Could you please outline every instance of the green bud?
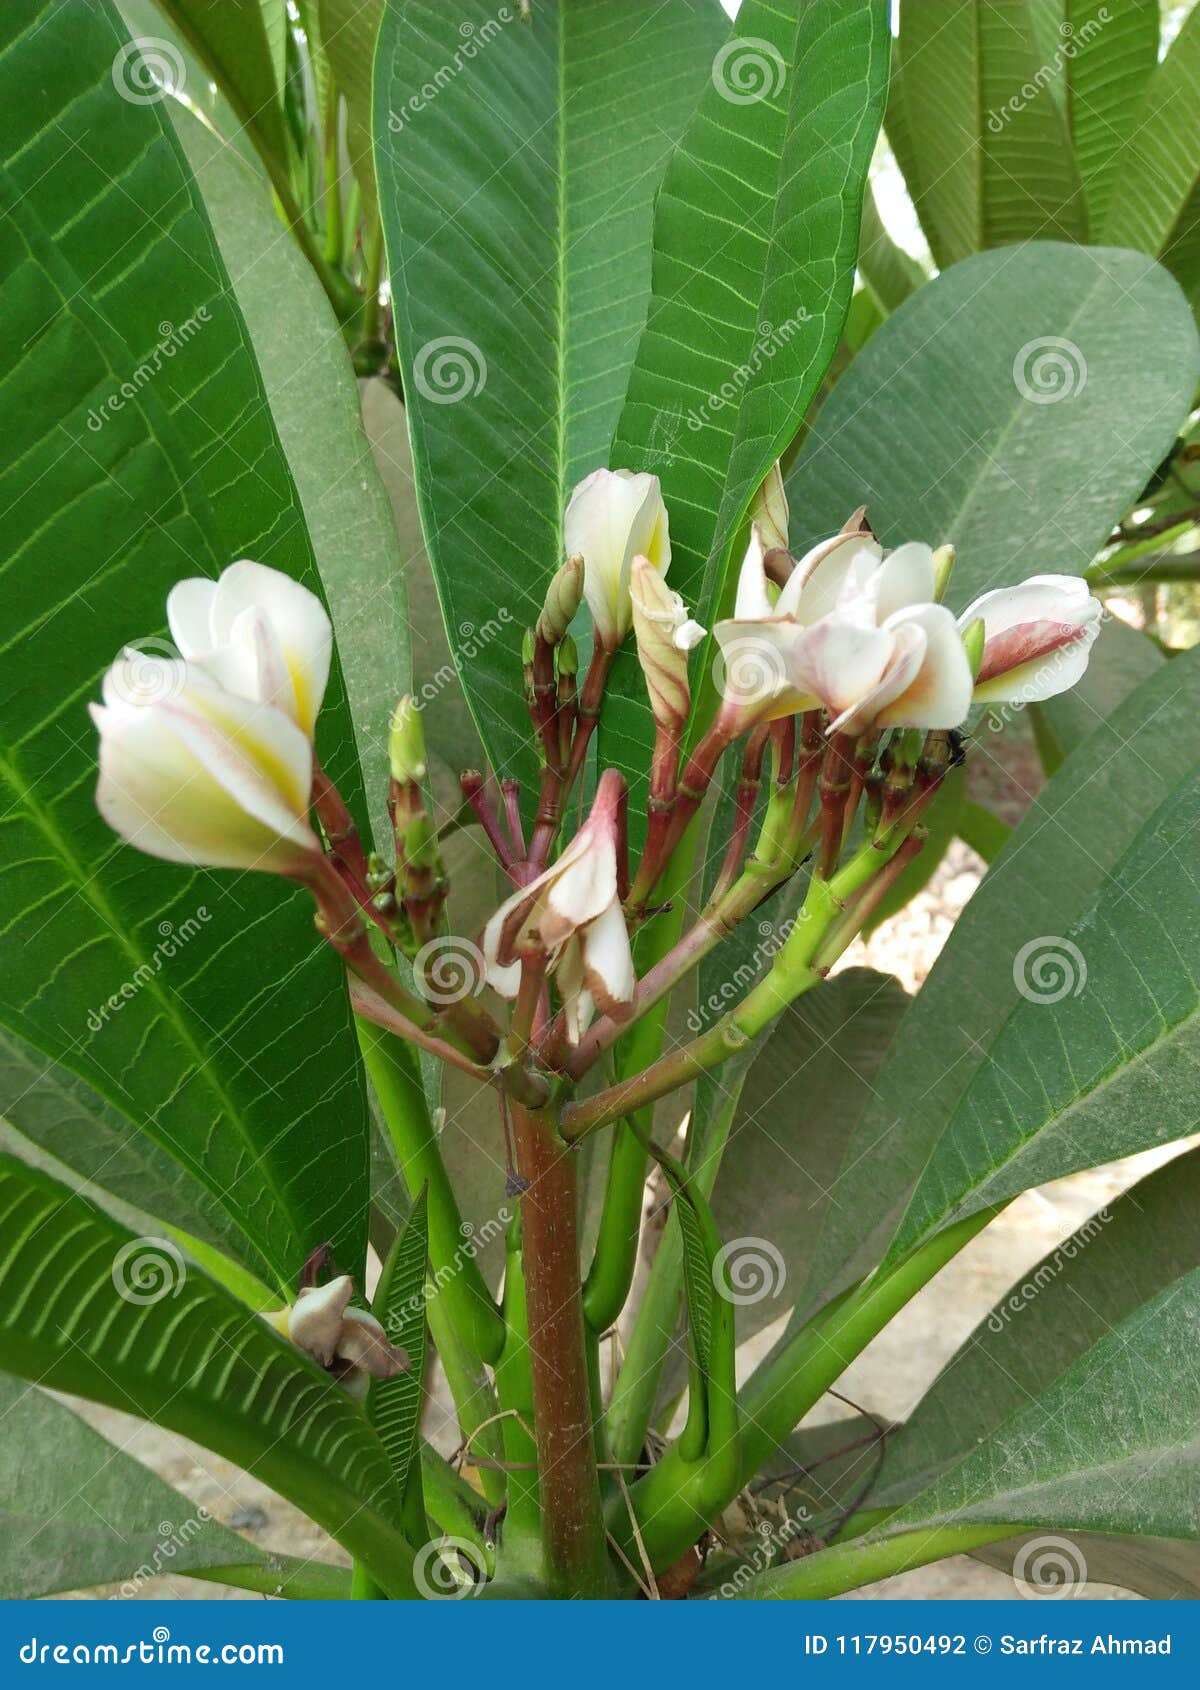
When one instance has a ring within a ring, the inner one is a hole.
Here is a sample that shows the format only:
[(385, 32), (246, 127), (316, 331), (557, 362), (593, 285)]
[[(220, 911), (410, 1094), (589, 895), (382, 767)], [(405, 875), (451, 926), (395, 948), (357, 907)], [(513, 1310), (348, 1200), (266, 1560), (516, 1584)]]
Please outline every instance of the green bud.
[(562, 638), (558, 648), (558, 672), (560, 676), (575, 676), (578, 672), (578, 653), (576, 643), (572, 636), (568, 634)]
[(933, 596), (934, 602), (939, 602), (943, 599), (956, 558), (956, 548), (951, 544), (945, 544), (933, 550), (934, 576), (934, 589)]
[(437, 830), (431, 818), (423, 812), (412, 819), (404, 833), (403, 852), (405, 863), (410, 869), (435, 869), (438, 862)]
[(529, 668), (533, 663), (536, 646), (536, 637), (534, 629), (526, 629), (523, 635), (522, 644), (522, 664)]
[(925, 730), (920, 728), (907, 728), (895, 733), (890, 745), (891, 759), (894, 768), (914, 769), (920, 757), (925, 740)]
[(392, 876), (391, 870), (379, 854), (373, 851), (368, 855), (366, 877), (368, 888), (377, 892), (389, 887)]
[(975, 618), (967, 626), (962, 635), (963, 643), (971, 670), (973, 680), (977, 679), (981, 665), (985, 641), (985, 624), (983, 618)]
[(416, 700), (410, 695), (405, 695), (398, 703), (393, 713), (389, 735), (389, 758), (392, 778), (400, 785), (414, 785), (423, 781), (427, 771), (424, 735)]
[(582, 556), (576, 555), (567, 559), (554, 576), (549, 586), (537, 628), (538, 635), (548, 644), (557, 645), (563, 638), (578, 609), (582, 598), (584, 581), (584, 561)]

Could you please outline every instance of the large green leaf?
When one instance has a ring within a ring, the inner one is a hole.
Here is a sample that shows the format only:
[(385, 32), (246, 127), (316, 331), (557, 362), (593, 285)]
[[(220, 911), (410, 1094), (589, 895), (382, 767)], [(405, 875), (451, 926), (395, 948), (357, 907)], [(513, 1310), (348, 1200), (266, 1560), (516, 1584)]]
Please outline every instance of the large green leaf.
[[(380, 32), (375, 81), (375, 157), (423, 523), (450, 641), (484, 745), (496, 769), (529, 782), (537, 768), (520, 686), (521, 630), (535, 620), (548, 579), (561, 560), (561, 518), (573, 483), (606, 460), (648, 294), (650, 209), (666, 155), (700, 94), (726, 23), (713, 0), (689, 0), (650, 9), (633, 0), (549, 0), (497, 14), (489, 0), (448, 7), (430, 0), (390, 0)], [(636, 96), (652, 65), (653, 99)]]
[(1200, 1002), (1200, 785), (1194, 767), (1152, 812), (1122, 858), (1063, 936), (1045, 934), (1014, 950), (1009, 968), (1021, 998), (996, 1037), (933, 1150), (885, 1260), (892, 1263), (922, 1238), (956, 1219), (1004, 1201), (1030, 1186), (1182, 1136), (1194, 1129)]
[(1070, 126), (1077, 167), (1084, 186), (1089, 227), (1093, 235), (1104, 228), (1110, 201), (1117, 183), (1128, 164), (1130, 143), (1143, 93), (1157, 63), (1160, 28), (1159, 0), (1128, 0), (1114, 8), (1099, 0), (1051, 0), (1050, 6), (1035, 7), (1035, 13), (1057, 14), (1058, 39), (1047, 42), (1047, 57), (1061, 63), (1060, 87)]
[(1090, 654), (1088, 668), (1081, 680), (1069, 691), (1032, 708), (1038, 750), (1046, 773), (1051, 775), (1102, 719), (1108, 717), (1142, 681), (1167, 661), (1152, 639), (1113, 617), (1102, 628)]
[(155, 0), (158, 5), (201, 59), (229, 102), (238, 121), (261, 151), (285, 166), (289, 153), (276, 60), (285, 25), (281, 19), (276, 33), (264, 18), (263, 0)]
[(371, 123), (372, 70), (376, 42), (384, 9), (384, 0), (316, 0), (323, 45), (337, 89), (344, 98), (346, 107), (346, 145), (350, 166), (369, 207), (376, 199)]
[[(405, 591), (406, 558), (362, 424), (357, 383), (340, 328), (316, 277), (293, 243), (282, 239), (265, 178), (181, 107), (172, 113), (203, 197), (252, 342), (279, 437), (294, 480), (337, 635), (374, 836), (381, 850), (390, 850), (386, 803), (388, 774), (387, 729), (394, 701), (411, 686), (411, 661)], [(345, 744), (330, 760), (329, 771), (339, 783), (355, 775), (354, 744)]]
[(1164, 58), (1146, 82), (1121, 158), (1102, 234), (1105, 239), (1163, 257), (1170, 269), (1180, 268), (1183, 285), (1191, 293), (1200, 276), (1196, 262), (1195, 229), (1200, 172), (1200, 13), (1192, 10)]
[[(263, 877), (198, 874), (155, 864), (119, 844), (97, 817), (91, 795), (96, 749), (83, 710), (100, 674), (126, 641), (162, 635), (164, 596), (175, 580), (250, 554), (316, 582), (299, 506), (231, 291), (198, 195), (159, 106), (121, 99), (108, 72), (124, 41), (108, 7), (41, 12), (22, 1), (0, 12), (0, 151), (14, 159), (0, 249), (7, 290), (4, 502), (9, 512), (2, 774), (6, 787), (3, 1016), (22, 1037), (68, 1067), (174, 1154), (230, 1213), (232, 1251), (288, 1283), (309, 1248), (331, 1234), (347, 1267), (362, 1258), (366, 1154), (365, 1107), (339, 965), (312, 938), (305, 901)], [(334, 676), (322, 735), (353, 743), (339, 678)], [(13, 90), (45, 89), (41, 127), (30, 141)]]
[(181, 1262), (162, 1241), (136, 1237), (53, 1180), (5, 1156), (0, 1159), (0, 1367), (51, 1388), (89, 1397), (164, 1425), (223, 1454), (293, 1501), (371, 1566), (374, 1576), (404, 1595), (411, 1555), (400, 1530), (399, 1501), (384, 1448), (357, 1407), (323, 1374), (227, 1292)]
[[(874, 1266), (894, 1230), (917, 1180), (998, 1030), (1021, 999), (1013, 971), (1014, 956), (1028, 941), (1069, 931), (1140, 830), (1145, 819), (1200, 761), (1200, 653), (1181, 656), (1157, 671), (1106, 721), (1098, 725), (1039, 796), (962, 913), (937, 963), (908, 1013), (875, 1082), (875, 1090), (851, 1141), (803, 1300), (810, 1307)], [(1061, 1006), (1042, 1010), (1051, 1023)]]
[[(1084, 198), (1061, 103), (1043, 92), (1035, 77), (1061, 74), (1061, 63), (1043, 66), (1034, 27), (1033, 5), (1017, 0), (998, 5), (988, 0), (903, 0), (892, 97), (893, 113), (900, 112), (897, 152), (934, 257), (942, 268), (983, 249), (1036, 238), (1083, 240), (1086, 232)], [(1032, 83), (1040, 97), (1021, 97)]]
[(0, 1373), (0, 1410), (5, 1432), (0, 1444), (0, 1599), (12, 1600), (119, 1582), (123, 1594), (134, 1594), (149, 1577), (170, 1573), (203, 1576), (207, 1569), (268, 1561), (262, 1551), (230, 1531), (88, 1425), (80, 1416), (36, 1387)]
[[(1037, 243), (968, 259), (917, 292), (875, 334), (823, 407), (788, 480), (796, 543), (806, 544), (839, 528), (849, 512), (865, 501), (871, 521), (886, 545), (916, 538), (953, 542), (960, 553), (948, 596), (959, 607), (983, 590), (1042, 572), (1083, 572), (1173, 443), (1200, 375), (1200, 340), (1179, 289), (1161, 268), (1135, 253)], [(1102, 474), (1081, 474), (1082, 463), (1104, 466)]]
[[(1038, 1527), (1054, 1531), (1123, 1534), (1194, 1544), (1200, 1522), (1200, 1378), (1196, 1337), (1200, 1322), (1200, 1269), (1192, 1269), (1104, 1332), (1086, 1353), (1012, 1414), (873, 1534), (753, 1580), (744, 1595), (797, 1597), (817, 1593), (832, 1575), (843, 1588), (879, 1576), (879, 1548), (894, 1541), (889, 1573), (972, 1541), (981, 1528)], [(1068, 1581), (1087, 1576), (1073, 1543), (1058, 1536), (1039, 1541), (1069, 1560)], [(1026, 1561), (1026, 1578), (1034, 1583), (1038, 1568)]]
[[(729, 553), (764, 474), (794, 439), (836, 349), (850, 302), (866, 174), (882, 114), (890, 39), (885, 6), (870, 0), (807, 0), (797, 6), (745, 0), (729, 42), (714, 64), (710, 84), (668, 167), (654, 213), (653, 295), (613, 447), (615, 464), (659, 473), (671, 518), (671, 582), (706, 623), (724, 597)], [(601, 725), (601, 755), (642, 783), (653, 731), (637, 659), (627, 650), (613, 670)]]

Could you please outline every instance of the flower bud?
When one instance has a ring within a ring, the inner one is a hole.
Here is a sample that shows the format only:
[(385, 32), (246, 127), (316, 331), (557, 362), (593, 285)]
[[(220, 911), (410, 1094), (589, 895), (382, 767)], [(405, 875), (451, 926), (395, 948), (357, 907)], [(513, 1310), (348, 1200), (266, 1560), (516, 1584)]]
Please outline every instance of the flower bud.
[(764, 551), (767, 555), (774, 550), (788, 551), (789, 509), (783, 482), (780, 463), (776, 461), (758, 489), (750, 509), (751, 524), (757, 526)]
[(1037, 703), (1055, 696), (1075, 685), (1087, 668), (1091, 647), (1099, 632), (1104, 609), (1083, 580), (1073, 576), (1034, 576), (1017, 586), (989, 591), (973, 602), (958, 620), (962, 630), (978, 619), (983, 621), (985, 637), (973, 695), (976, 702)]
[(951, 544), (947, 543), (933, 550), (932, 555), (934, 569), (932, 601), (939, 603), (943, 600), (956, 559), (956, 548)]
[(366, 1397), (372, 1378), (387, 1380), (411, 1368), (410, 1358), (403, 1348), (391, 1344), (377, 1318), (363, 1310), (349, 1307), (354, 1282), (347, 1276), (341, 1276), (324, 1285), (302, 1288), (290, 1308), (266, 1313), (263, 1318), (341, 1384), (358, 1401)]
[(583, 596), (584, 584), (584, 561), (582, 555), (573, 555), (561, 566), (551, 581), (537, 626), (537, 635), (549, 645), (559, 645), (578, 610)]
[(977, 679), (983, 655), (985, 640), (985, 624), (983, 618), (977, 617), (962, 628), (961, 635), (964, 649), (970, 666), (973, 682)]
[(668, 518), (656, 475), (599, 469), (575, 487), (564, 517), (564, 546), (569, 556), (581, 555), (584, 561), (584, 591), (599, 642), (610, 652), (616, 649), (631, 626), (630, 574), (633, 557), (641, 554), (664, 576), (670, 561)]
[(576, 643), (572, 636), (568, 634), (563, 637), (558, 647), (557, 661), (558, 675), (563, 676), (575, 676), (578, 672), (578, 652)]
[(405, 695), (398, 702), (392, 715), (389, 733), (388, 747), (391, 777), (400, 785), (419, 785), (426, 777), (427, 767), (423, 727), (416, 701), (411, 695)]
[(689, 618), (679, 594), (673, 592), (646, 558), (639, 556), (633, 560), (631, 572), (631, 601), (638, 656), (646, 681), (652, 711), (659, 726), (677, 733), (685, 726), (690, 706), (687, 654), (705, 635), (705, 629)]

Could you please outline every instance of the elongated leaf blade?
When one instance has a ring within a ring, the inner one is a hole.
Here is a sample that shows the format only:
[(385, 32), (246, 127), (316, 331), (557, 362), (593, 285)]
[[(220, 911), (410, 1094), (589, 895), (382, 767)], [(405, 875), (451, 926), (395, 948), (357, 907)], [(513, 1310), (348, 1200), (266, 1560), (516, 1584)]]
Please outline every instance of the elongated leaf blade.
[(1143, 95), (1157, 64), (1161, 14), (1157, 0), (1127, 0), (1126, 4), (1111, 8), (1101, 0), (1065, 0), (1057, 43), (1051, 43), (1051, 53), (1061, 55), (1063, 90), (1067, 106), (1076, 163), (1083, 183), (1092, 236), (1104, 228), (1113, 193), (1128, 163), (1128, 154)]
[(386, 1449), (398, 1487), (405, 1493), (413, 1476), (424, 1381), (426, 1342), (426, 1278), (428, 1255), (427, 1186), (419, 1194), (385, 1264), (373, 1306), (391, 1341), (408, 1352), (410, 1371), (372, 1385), (368, 1409), (369, 1417)]
[(201, 58), (230, 103), (240, 123), (259, 138), (259, 143), (286, 167), (288, 144), (282, 105), (282, 84), (276, 69), (286, 30), (286, 12), (270, 26), (264, 15), (263, 0), (158, 0), (158, 4)]
[(1097, 726), (1035, 802), (1003, 848), (959, 919), (922, 990), (914, 1001), (875, 1080), (875, 1092), (851, 1140), (802, 1302), (810, 1308), (874, 1266), (898, 1225), (909, 1195), (1003, 1022), (1021, 999), (1013, 967), (1016, 952), (1032, 940), (1069, 931), (1137, 835), (1145, 819), (1189, 772), (1200, 766), (1200, 656), (1188, 654), (1157, 670), (1107, 721)]
[[(916, 538), (954, 543), (959, 553), (947, 598), (958, 609), (982, 591), (1042, 572), (1083, 572), (1175, 440), (1200, 374), (1200, 344), (1186, 302), (1164, 270), (1133, 253), (1041, 242), (970, 258), (915, 293), (875, 334), (824, 405), (788, 480), (795, 544), (803, 547), (832, 532), (862, 503), (885, 545)], [(1080, 476), (1082, 460), (1105, 463), (1104, 475)]]
[(362, 1414), (330, 1380), (224, 1290), (183, 1264), (160, 1240), (137, 1239), (61, 1185), (7, 1157), (0, 1157), (0, 1367), (53, 1389), (68, 1391), (156, 1421), (232, 1459), (294, 1502), (354, 1551), (370, 1559), (375, 1575), (401, 1594), (411, 1557), (400, 1531), (399, 1504), (386, 1453)]
[[(529, 782), (537, 770), (520, 684), (521, 631), (535, 620), (549, 579), (561, 560), (563, 507), (574, 483), (605, 460), (649, 293), (648, 237), (652, 201), (666, 155), (698, 98), (726, 23), (716, 4), (698, 0), (650, 9), (632, 0), (555, 0), (498, 14), (488, 0), (448, 8), (434, 0), (390, 0), (379, 37), (374, 101), (375, 155), (422, 517), (448, 635), (483, 743), (497, 771)], [(650, 63), (655, 67), (653, 100), (631, 98)], [(482, 649), (468, 660), (462, 649), (474, 639)]]
[[(755, 491), (773, 462), (794, 438), (837, 346), (850, 302), (865, 177), (882, 114), (890, 37), (884, 5), (837, 0), (783, 7), (747, 0), (664, 178), (654, 217), (654, 289), (613, 448), (615, 464), (659, 473), (671, 518), (671, 582), (706, 625), (722, 605), (730, 551)], [(601, 727), (601, 756), (641, 783), (653, 734), (641, 674), (632, 652), (624, 652), (610, 680)]]

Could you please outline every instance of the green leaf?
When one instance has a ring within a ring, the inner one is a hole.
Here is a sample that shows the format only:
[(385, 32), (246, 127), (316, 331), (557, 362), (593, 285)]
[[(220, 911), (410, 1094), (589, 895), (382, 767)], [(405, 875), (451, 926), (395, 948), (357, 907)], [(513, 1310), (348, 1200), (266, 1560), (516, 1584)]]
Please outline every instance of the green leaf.
[(1108, 717), (1140, 683), (1167, 661), (1161, 651), (1149, 637), (1115, 618), (1108, 619), (1093, 647), (1085, 675), (1070, 691), (1031, 707), (1038, 750), (1046, 775), (1051, 775), (1099, 722)]
[[(1195, 1333), (1200, 1316), (1200, 1269), (1192, 1269), (1104, 1332), (1088, 1351), (1013, 1414), (875, 1532), (754, 1580), (742, 1595), (798, 1597), (848, 1588), (1004, 1533), (1005, 1527), (1133, 1535), (1194, 1545), (1200, 1496), (1200, 1390)], [(1065, 1558), (1067, 1587), (1088, 1575), (1075, 1541), (1058, 1535), (1031, 1543), (1024, 1576), (1035, 1583), (1037, 1543)]]
[(1084, 186), (1089, 226), (1093, 234), (1104, 228), (1111, 198), (1128, 164), (1141, 99), (1157, 64), (1160, 29), (1159, 0), (1132, 0), (1113, 8), (1101, 0), (1065, 0), (1056, 47), (1063, 61), (1059, 80), (1067, 109), (1077, 167)]
[(357, 382), (338, 323), (312, 270), (292, 243), (281, 241), (266, 179), (235, 155), (184, 108), (172, 113), (208, 212), (258, 362), (271, 411), (299, 498), (336, 632), (357, 744), (341, 746), (328, 768), (338, 783), (355, 780), (360, 765), (369, 795), (373, 838), (381, 851), (389, 852), (387, 730), (394, 703), (411, 685), (411, 660), (405, 591), (406, 559), (362, 423)]
[[(1200, 1151), (1194, 1150), (1164, 1165), (1089, 1219), (1020, 1278), (958, 1349), (888, 1448), (879, 1485), (870, 1494), (871, 1510), (898, 1507), (968, 1454), (1028, 1401), (1037, 1397), (1114, 1326), (1200, 1265), (1200, 1231), (1194, 1222), (1200, 1197)], [(1193, 1545), (1196, 1570), (1200, 1572), (1200, 1548)]]
[(162, 11), (202, 60), (227, 99), (240, 125), (245, 129), (262, 155), (269, 156), (285, 167), (289, 152), (281, 98), (282, 84), (274, 67), (280, 43), (265, 22), (263, 0), (156, 0)]
[[(561, 558), (562, 511), (575, 481), (605, 461), (648, 296), (650, 209), (666, 156), (705, 83), (725, 21), (713, 0), (647, 8), (634, 0), (544, 0), (523, 12), (478, 0), (451, 8), (426, 0), (390, 0), (380, 32), (374, 97), (375, 157), (422, 518), (450, 642), (481, 738), (495, 769), (530, 784), (537, 770), (520, 686), (520, 641)], [(654, 67), (652, 100), (630, 96), (644, 83), (648, 64)], [(473, 636), (481, 649), (469, 660), (461, 648)]]
[[(936, 1144), (1009, 1012), (1022, 1002), (1013, 973), (1014, 955), (1031, 939), (1068, 932), (1156, 807), (1200, 761), (1200, 653), (1182, 655), (1158, 671), (1083, 743), (1036, 800), (966, 907), (895, 1039), (875, 1081), (875, 1092), (852, 1138), (797, 1318), (876, 1265)], [(1053, 1024), (1062, 1005), (1042, 1010)]]
[[(933, 254), (941, 269), (984, 249), (1036, 238), (1084, 240), (1086, 229), (1083, 193), (1060, 102), (1042, 91), (1042, 82), (1061, 72), (1062, 62), (1043, 65), (1034, 31), (1032, 6), (1020, 0), (1000, 6), (979, 0), (940, 6), (903, 0), (892, 102), (901, 111), (898, 155)], [(1031, 83), (1040, 91), (1034, 98), (1021, 96)]]
[[(39, 18), (22, 2), (0, 12), (0, 85), (47, 81), (56, 115), (32, 142), (12, 124), (13, 99), (0, 100), (0, 153), (16, 152), (0, 252), (6, 283), (9, 384), (4, 501), (9, 511), (5, 725), (0, 771), (6, 790), (3, 1019), (23, 1038), (69, 1068), (179, 1159), (230, 1213), (229, 1249), (286, 1285), (313, 1244), (332, 1235), (341, 1261), (353, 1269), (363, 1256), (366, 1173), (365, 1105), (340, 966), (312, 937), (306, 901), (265, 877), (200, 874), (153, 863), (118, 843), (93, 809), (95, 743), (83, 711), (101, 673), (127, 640), (162, 634), (165, 595), (174, 581), (249, 553), (316, 583), (300, 508), (202, 204), (158, 106), (121, 99), (108, 72), (123, 40), (107, 7)], [(321, 737), (351, 742), (338, 676), (333, 677)]]
[(980, 803), (968, 800), (961, 807), (958, 819), (958, 835), (986, 864), (990, 865), (1008, 841), (1012, 831), (1011, 827)]
[(872, 187), (868, 182), (863, 204), (858, 268), (874, 300), (885, 316), (893, 311), (929, 279), (919, 262), (893, 241), (881, 219)]
[(1155, 810), (1065, 936), (1043, 935), (1014, 950), (1009, 969), (1021, 998), (999, 1031), (933, 1150), (884, 1262), (893, 1263), (917, 1242), (955, 1220), (997, 1204), (1036, 1184), (1166, 1142), (1191, 1130), (1195, 1122), (1196, 1019), (1200, 1006), (1200, 913), (1195, 836), (1200, 823), (1200, 787), (1193, 767)]
[(427, 1187), (423, 1187), (385, 1262), (372, 1307), (387, 1332), (390, 1341), (407, 1351), (411, 1369), (388, 1380), (372, 1383), (367, 1414), (386, 1449), (397, 1484), (408, 1500), (410, 1487), (415, 1482), (411, 1500), (416, 1529), (422, 1543), (426, 1535), (421, 1498), (419, 1463), (415, 1463), (418, 1427), (424, 1388), (426, 1339), (426, 1278), (428, 1259)]
[(37, 1388), (0, 1373), (0, 1410), (6, 1435), (0, 1442), (0, 1597), (8, 1601), (121, 1582), (123, 1595), (134, 1595), (148, 1577), (166, 1573), (202, 1575), (207, 1568), (268, 1561), (260, 1549), (236, 1535), (90, 1427), (79, 1415)]
[[(1200, 376), (1200, 343), (1186, 303), (1165, 271), (1134, 253), (1040, 243), (968, 259), (917, 292), (875, 334), (822, 408), (787, 484), (796, 543), (805, 546), (839, 528), (849, 512), (866, 501), (871, 522), (887, 546), (915, 538), (954, 542), (959, 553), (948, 597), (959, 608), (981, 592), (1042, 572), (1083, 572), (1172, 445)], [(1080, 476), (1080, 463), (1104, 463), (1104, 475)]]
[(405, 1594), (411, 1557), (400, 1528), (399, 1504), (385, 1450), (361, 1413), (330, 1380), (227, 1292), (182, 1262), (161, 1240), (139, 1239), (51, 1179), (6, 1156), (0, 1161), (0, 1367), (52, 1389), (78, 1394), (140, 1416), (194, 1439), (239, 1464), (296, 1504), (360, 1558), (396, 1594)]
[(1200, 169), (1200, 15), (1191, 11), (1164, 58), (1147, 81), (1122, 152), (1102, 238), (1161, 257), (1171, 270), (1180, 269), (1182, 283), (1190, 294), (1198, 278), (1195, 262), (1195, 227)]
[(384, 0), (318, 0), (318, 11), (324, 48), (336, 86), (346, 102), (346, 144), (349, 162), (368, 208), (375, 207), (377, 196), (373, 161), (371, 115), (372, 71), (376, 43), (384, 10)]
[[(890, 39), (885, 5), (846, 0), (782, 7), (746, 0), (697, 109), (667, 169), (654, 214), (653, 295), (613, 447), (615, 464), (659, 473), (671, 519), (671, 582), (706, 626), (723, 603), (730, 550), (763, 476), (796, 435), (840, 340), (851, 296), (865, 178), (882, 114)], [(601, 761), (618, 765), (634, 785), (633, 819), (653, 734), (640, 668), (628, 649), (613, 668), (600, 729)], [(694, 672), (707, 672), (709, 645)]]

